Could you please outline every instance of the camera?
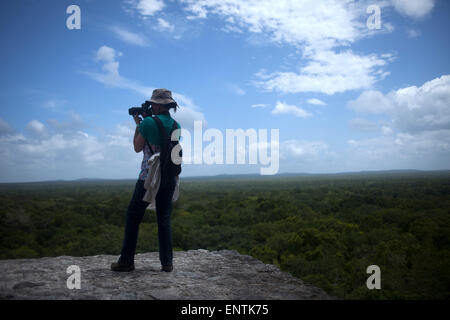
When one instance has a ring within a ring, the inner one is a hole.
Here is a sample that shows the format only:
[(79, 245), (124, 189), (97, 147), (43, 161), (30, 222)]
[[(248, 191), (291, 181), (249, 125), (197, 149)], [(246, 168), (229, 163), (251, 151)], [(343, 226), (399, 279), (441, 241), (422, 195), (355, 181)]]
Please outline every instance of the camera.
[(151, 116), (152, 112), (150, 102), (148, 101), (144, 101), (146, 102), (142, 103), (141, 107), (135, 107), (129, 108), (128, 113), (129, 111), (129, 115), (133, 116), (138, 115), (143, 115), (143, 117), (147, 116)]

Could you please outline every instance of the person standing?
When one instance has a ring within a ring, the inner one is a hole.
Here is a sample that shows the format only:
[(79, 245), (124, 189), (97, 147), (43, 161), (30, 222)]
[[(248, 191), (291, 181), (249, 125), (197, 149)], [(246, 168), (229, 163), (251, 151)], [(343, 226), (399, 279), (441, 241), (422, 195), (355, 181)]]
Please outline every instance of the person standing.
[[(163, 139), (167, 138), (162, 136), (155, 119), (151, 115), (153, 112), (154, 117), (158, 117), (162, 123), (165, 130), (170, 138), (173, 128), (181, 129), (179, 125), (170, 115), (169, 110), (173, 108), (175, 112), (178, 106), (176, 102), (172, 97), (171, 91), (166, 89), (155, 89), (149, 102), (152, 110), (144, 111), (143, 120), (137, 115), (134, 116), (136, 127), (133, 143), (135, 152), (144, 152), (143, 160), (141, 166), (141, 171), (131, 200), (128, 207), (126, 215), (126, 220), (123, 244), (120, 257), (117, 262), (111, 264), (111, 270), (121, 272), (129, 272), (134, 270), (134, 258), (138, 235), (139, 226), (149, 203), (142, 200), (146, 192), (144, 185), (149, 169), (147, 164), (150, 157), (154, 153), (160, 152), (163, 145)], [(159, 256), (161, 264), (161, 271), (170, 272), (173, 270), (173, 260), (172, 237), (171, 221), (172, 199), (176, 185), (176, 177), (171, 178), (167, 181), (161, 181), (160, 187), (155, 197), (158, 228), (158, 234)]]

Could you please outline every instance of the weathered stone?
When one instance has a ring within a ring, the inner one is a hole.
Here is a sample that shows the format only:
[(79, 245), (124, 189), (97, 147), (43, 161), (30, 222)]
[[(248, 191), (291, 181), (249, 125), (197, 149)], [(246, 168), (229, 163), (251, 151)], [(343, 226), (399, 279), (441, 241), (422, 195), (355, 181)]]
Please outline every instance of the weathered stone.
[[(135, 271), (128, 273), (117, 273), (110, 270), (110, 263), (117, 261), (117, 256), (103, 255), (84, 257), (75, 257), (63, 256), (51, 258), (6, 260), (0, 261), (0, 299), (185, 299), (189, 300), (232, 299), (258, 300), (275, 299), (333, 299), (322, 290), (305, 284), (288, 273), (280, 271), (276, 266), (264, 264), (260, 261), (248, 256), (230, 250), (210, 251), (200, 249), (174, 253), (174, 271), (170, 273), (161, 272), (158, 252), (137, 254), (135, 258)], [(65, 272), (70, 265), (79, 265), (81, 272), (81, 289), (67, 289), (67, 280), (70, 275)]]

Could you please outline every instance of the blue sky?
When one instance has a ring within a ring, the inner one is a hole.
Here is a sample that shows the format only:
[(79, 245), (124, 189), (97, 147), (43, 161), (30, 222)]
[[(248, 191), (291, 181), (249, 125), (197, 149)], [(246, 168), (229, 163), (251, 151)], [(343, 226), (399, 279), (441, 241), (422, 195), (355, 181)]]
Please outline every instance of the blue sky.
[[(135, 154), (132, 145), (134, 123), (127, 113), (128, 107), (137, 106), (150, 96), (153, 88), (170, 88), (181, 108), (174, 116), (186, 130), (192, 130), (194, 120), (203, 120), (204, 128), (227, 129), (279, 129), (280, 172), (306, 172), (315, 173), (399, 169), (450, 169), (450, 43), (448, 39), (450, 3), (442, 0), (324, 1), (152, 0), (113, 0), (43, 1), (20, 0), (0, 2), (0, 65), (0, 182), (10, 182), (89, 178), (137, 178), (142, 154)], [(203, 165), (185, 164), (183, 170), (184, 176), (259, 172), (259, 165)], [(81, 30), (69, 30), (66, 25), (68, 5), (77, 4), (81, 11)], [(380, 29), (369, 29), (366, 22), (373, 12), (366, 13), (370, 4), (381, 9)]]

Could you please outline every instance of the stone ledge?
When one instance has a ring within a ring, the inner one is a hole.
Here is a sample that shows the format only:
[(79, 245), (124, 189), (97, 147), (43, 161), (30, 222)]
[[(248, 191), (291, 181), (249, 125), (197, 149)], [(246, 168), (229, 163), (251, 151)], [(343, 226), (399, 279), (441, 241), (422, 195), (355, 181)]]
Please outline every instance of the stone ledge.
[[(231, 250), (212, 251), (200, 250), (174, 251), (174, 271), (170, 273), (160, 271), (159, 257), (157, 252), (138, 254), (134, 257), (136, 270), (130, 273), (116, 273), (109, 269), (111, 263), (117, 261), (117, 256), (103, 255), (84, 257), (75, 257), (65, 256), (34, 259), (0, 260), (0, 267), (2, 271), (0, 275), (0, 299), (102, 299), (199, 300), (288, 300), (311, 299), (334, 299), (321, 289), (305, 284), (300, 280), (272, 265), (265, 264), (256, 259)], [(66, 271), (70, 265), (79, 265), (81, 272), (81, 289), (68, 289), (66, 283), (69, 276)]]

